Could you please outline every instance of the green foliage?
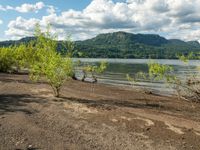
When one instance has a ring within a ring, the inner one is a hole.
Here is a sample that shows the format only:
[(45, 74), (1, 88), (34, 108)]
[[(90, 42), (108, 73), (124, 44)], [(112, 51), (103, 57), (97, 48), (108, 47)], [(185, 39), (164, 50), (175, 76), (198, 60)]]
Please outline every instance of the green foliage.
[(94, 82), (97, 82), (97, 77), (94, 75), (99, 74), (100, 74), (104, 72), (106, 70), (107, 66), (107, 62), (103, 61), (99, 64), (101, 65), (88, 65), (83, 67), (83, 76), (82, 81), (84, 81), (87, 76), (88, 73), (92, 75), (92, 77), (94, 80)]
[(76, 51), (75, 52), (75, 47), (74, 43), (71, 38), (70, 36), (67, 36), (65, 40), (61, 43), (62, 47), (60, 51), (61, 51), (62, 54), (67, 56), (68, 57), (73, 57)]
[(88, 65), (83, 68), (86, 72), (97, 73), (102, 73), (106, 70), (107, 66), (107, 62), (102, 61), (99, 66), (95, 65)]
[(98, 67), (96, 68), (95, 72), (99, 74), (102, 73), (106, 70), (108, 64), (106, 63), (108, 62), (102, 61)]
[(162, 65), (158, 63), (150, 61), (152, 62), (148, 63), (149, 72), (148, 74), (151, 80), (160, 80), (165, 79), (167, 83), (174, 81), (175, 77), (173, 74), (174, 69), (172, 69), (174, 68), (168, 65)]
[(24, 68), (28, 68), (29, 62), (32, 60), (33, 56), (33, 52), (32, 54), (31, 49), (24, 44), (21, 43), (20, 45), (13, 47), (14, 51), (14, 53), (13, 57), (15, 60), (15, 72), (19, 72), (20, 70)]
[[(163, 59), (178, 59), (182, 54), (187, 55), (191, 52), (193, 52), (193, 56), (195, 59), (199, 56), (200, 48), (200, 44), (196, 41), (185, 42), (180, 40), (172, 39), (173, 40), (168, 40), (158, 35), (148, 34), (134, 34), (123, 32), (118, 32), (114, 33), (101, 34), (94, 38), (88, 40), (72, 42), (69, 36), (67, 36), (65, 41), (58, 41), (57, 50), (63, 54), (69, 53), (72, 57), (107, 58), (130, 58)], [(28, 37), (22, 39), (18, 41), (14, 41), (0, 42), (0, 46), (4, 46), (13, 45), (21, 43), (27, 43), (31, 40), (36, 39), (33, 37)]]
[[(149, 72), (145, 73), (141, 71), (137, 73), (132, 77), (129, 75), (127, 75), (127, 79), (133, 86), (141, 84), (139, 83), (140, 81), (145, 82), (143, 81), (152, 82), (162, 81), (163, 82), (168, 86), (174, 87), (172, 86), (178, 81), (176, 76), (174, 75), (174, 71), (173, 67), (172, 67), (168, 65), (164, 65), (160, 64), (155, 61), (149, 61), (148, 66), (148, 71)], [(152, 92), (148, 90), (151, 90), (144, 87), (142, 91), (146, 93), (152, 93)]]
[(58, 97), (60, 96), (60, 90), (62, 86), (67, 79), (72, 76), (73, 72), (73, 64), (71, 58), (68, 56), (63, 56), (59, 53), (58, 53), (56, 49), (57, 47), (57, 43), (55, 39), (56, 37), (55, 35), (51, 35), (49, 29), (44, 33), (42, 32), (41, 31), (39, 27), (36, 28), (36, 33), (37, 39), (33, 49), (35, 49), (34, 60), (30, 65), (30, 69), (31, 79), (36, 81), (40, 79), (42, 77), (44, 77), (51, 86), (53, 88), (55, 96)]
[(37, 80), (42, 77), (45, 77), (48, 83), (50, 84), (54, 91), (55, 96), (58, 97), (59, 97), (59, 93), (62, 86), (67, 79), (72, 76), (72, 71), (73, 67), (72, 60), (69, 58), (64, 59), (60, 54), (52, 52), (48, 52), (45, 56), (41, 57), (40, 61), (34, 63), (31, 68), (31, 79), (33, 80)]
[(147, 80), (152, 81), (156, 81), (163, 80), (167, 83), (173, 82), (176, 78), (173, 73), (174, 70), (173, 67), (172, 67), (168, 65), (162, 65), (154, 61), (150, 61), (148, 64), (148, 73), (141, 72), (141, 71), (137, 73), (136, 73), (134, 77), (130, 77), (130, 75), (127, 75), (127, 79), (128, 81), (137, 83), (137, 82), (142, 80), (143, 81)]
[(177, 56), (179, 59), (180, 60), (186, 64), (188, 63), (190, 59), (194, 58), (193, 53), (192, 51), (190, 54), (189, 52), (189, 54), (185, 56), (186, 55), (177, 55)]
[(14, 68), (17, 72), (22, 69), (27, 68), (30, 74), (30, 78), (35, 81), (39, 80), (40, 78), (44, 78), (50, 84), (53, 89), (55, 96), (59, 97), (61, 87), (68, 78), (72, 77), (74, 73), (73, 70), (73, 63), (71, 59), (73, 53), (74, 47), (74, 43), (68, 39), (64, 44), (69, 51), (65, 54), (59, 53), (57, 50), (57, 35), (50, 33), (50, 26), (47, 27), (46, 32), (42, 32), (40, 27), (37, 23), (35, 30), (35, 39), (28, 43), (12, 46), (13, 47), (0, 48), (0, 71), (5, 72), (11, 72)]
[(22, 43), (20, 45), (10, 46), (11, 47), (0, 48), (0, 62), (1, 68), (0, 66), (0, 71), (7, 72), (18, 72), (23, 68), (29, 68), (30, 63), (34, 60), (34, 52), (32, 51), (32, 47), (30, 47), (28, 43), (28, 45), (26, 45)]
[(13, 47), (2, 47), (4, 48), (0, 48), (0, 72), (11, 72), (12, 70), (13, 65), (15, 64), (15, 60), (13, 56), (14, 54)]
[(181, 54), (188, 55), (191, 51), (195, 57), (200, 51), (200, 45), (198, 42), (194, 45), (188, 42), (186, 42), (179, 40), (168, 40), (164, 38), (157, 35), (134, 34), (127, 33), (123, 32), (117, 32), (115, 33), (101, 34), (94, 38), (89, 40), (81, 41), (76, 42), (76, 49), (82, 52), (84, 52), (84, 57), (95, 58), (130, 58), (163, 59), (177, 59), (179, 55), (183, 55)]
[[(163, 81), (167, 84), (172, 88), (175, 89), (178, 95), (178, 98), (181, 99), (200, 101), (200, 81), (199, 77), (200, 73), (200, 70), (196, 72), (198, 73), (191, 72), (190, 74), (190, 66), (188, 66), (188, 70), (187, 74), (183, 74), (182, 76), (186, 78), (184, 79), (176, 75), (172, 66), (159, 64), (155, 62), (150, 61), (149, 65), (148, 63), (149, 72), (146, 74), (142, 72), (137, 73), (134, 77), (130, 77), (128, 74), (127, 77), (128, 81), (129, 81), (133, 84), (137, 83), (138, 81), (143, 80), (143, 81), (147, 79), (151, 81)], [(190, 58), (194, 55), (190, 54), (187, 56), (179, 56), (181, 61), (184, 63), (188, 63)]]

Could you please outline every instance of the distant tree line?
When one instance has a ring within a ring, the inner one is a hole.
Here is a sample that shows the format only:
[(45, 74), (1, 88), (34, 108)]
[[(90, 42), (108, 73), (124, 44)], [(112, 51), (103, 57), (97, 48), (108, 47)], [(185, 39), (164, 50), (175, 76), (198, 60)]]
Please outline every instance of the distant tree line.
[[(178, 55), (187, 55), (193, 51), (194, 59), (199, 56), (200, 48), (200, 44), (196, 41), (185, 42), (180, 40), (172, 39), (173, 40), (168, 40), (158, 35), (150, 34), (134, 34), (122, 32), (114, 32), (116, 33), (101, 34), (94, 38), (87, 40), (81, 41), (77, 41), (73, 42), (74, 50), (73, 57), (94, 58), (139, 58), (150, 59), (148, 58), (155, 59), (178, 59)], [(10, 41), (0, 42), (0, 47), (5, 47), (22, 43), (29, 43), (30, 41), (35, 39), (35, 37), (30, 37), (15, 41)], [(57, 50), (60, 52), (67, 51), (66, 42), (67, 41), (57, 41)]]

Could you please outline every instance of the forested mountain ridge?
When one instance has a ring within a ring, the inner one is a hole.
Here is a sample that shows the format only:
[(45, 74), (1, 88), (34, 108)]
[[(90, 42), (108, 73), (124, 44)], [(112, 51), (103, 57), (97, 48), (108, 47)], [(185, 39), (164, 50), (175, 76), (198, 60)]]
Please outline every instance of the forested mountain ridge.
[[(100, 34), (94, 38), (82, 41), (75, 41), (75, 49), (77, 50), (75, 54), (76, 57), (79, 57), (78, 52), (82, 53), (81, 57), (100, 58), (154, 58), (158, 59), (162, 58), (167, 59), (172, 59), (177, 58), (177, 54), (187, 54), (191, 52), (195, 54), (200, 52), (200, 43), (197, 41), (191, 41), (187, 42), (177, 39), (167, 39), (158, 35), (154, 34), (135, 34), (123, 32), (116, 32), (112, 33)], [(0, 42), (0, 46), (7, 46), (22, 43), (26, 43), (30, 41), (35, 39), (35, 37), (27, 37), (17, 41), (8, 41)], [(58, 41), (59, 47), (62, 46), (62, 41)]]
[(181, 40), (175, 39), (168, 40), (165, 38), (158, 35), (152, 34), (135, 34), (123, 32), (116, 32), (112, 33), (102, 34), (99, 35), (94, 38), (88, 40), (76, 42), (76, 46), (78, 50), (80, 50), (89, 57), (123, 58), (165, 58), (174, 59), (172, 58), (177, 58), (177, 54), (187, 54), (191, 52), (195, 53), (200, 52), (200, 46), (199, 42), (195, 41), (185, 42)]

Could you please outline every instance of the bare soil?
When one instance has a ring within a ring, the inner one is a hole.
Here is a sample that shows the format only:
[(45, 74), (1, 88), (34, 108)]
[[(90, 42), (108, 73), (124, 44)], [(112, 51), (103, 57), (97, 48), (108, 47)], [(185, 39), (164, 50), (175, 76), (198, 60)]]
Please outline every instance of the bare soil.
[(174, 97), (165, 97), (157, 95), (147, 94), (130, 88), (107, 86), (109, 85), (85, 83), (78, 81), (67, 81), (61, 92), (62, 98), (54, 98), (52, 94), (52, 90), (49, 85), (43, 82), (37, 83), (33, 83), (29, 80), (27, 75), (13, 75), (0, 73), (0, 150), (91, 150), (143, 150), (200, 150), (200, 104), (197, 104), (181, 100)]

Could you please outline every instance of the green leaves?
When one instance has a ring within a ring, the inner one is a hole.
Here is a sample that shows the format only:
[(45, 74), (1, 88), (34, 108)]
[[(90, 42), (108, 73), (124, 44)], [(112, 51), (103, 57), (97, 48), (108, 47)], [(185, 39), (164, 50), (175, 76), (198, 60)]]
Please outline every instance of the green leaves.
[(104, 72), (106, 70), (107, 66), (107, 62), (103, 61), (99, 64), (101, 65), (88, 65), (83, 67), (83, 75), (84, 73), (82, 81), (84, 81), (87, 75), (87, 73), (90, 73), (91, 74), (93, 79), (94, 79), (94, 82), (97, 82), (97, 77), (94, 75), (99, 74), (100, 74)]
[(92, 73), (98, 73), (98, 74), (102, 73), (106, 70), (107, 66), (107, 62), (103, 61), (102, 61), (99, 66), (95, 65), (88, 65), (83, 68), (84, 71)]
[(15, 62), (15, 60), (13, 56), (13, 51), (12, 47), (3, 48), (5, 47), (1, 48), (0, 49), (0, 72), (8, 72), (12, 71), (13, 68), (12, 67), (14, 66)]
[(179, 55), (177, 56), (179, 59), (180, 60), (186, 64), (188, 64), (189, 60), (195, 57), (192, 55), (194, 55), (192, 51), (190, 54), (189, 52), (189, 55), (184, 56), (186, 55)]
[(39, 80), (43, 76), (46, 80), (51, 86), (54, 91), (55, 96), (59, 97), (59, 95), (60, 89), (66, 80), (73, 75), (73, 63), (71, 59), (68, 55), (64, 57), (59, 53), (57, 51), (57, 43), (55, 39), (56, 35), (51, 35), (49, 29), (44, 33), (42, 33), (40, 29), (36, 29), (36, 33), (37, 39), (35, 44), (32, 48), (32, 49), (36, 49), (35, 52), (35, 58), (33, 62), (30, 66), (30, 76), (32, 80)]
[[(152, 82), (153, 81), (164, 81), (169, 86), (175, 90), (176, 90), (179, 99), (181, 98), (189, 100), (199, 101), (200, 99), (200, 86), (199, 73), (200, 73), (198, 69), (195, 70), (197, 71), (196, 73), (193, 71), (190, 72), (190, 67), (189, 65), (187, 66), (188, 68), (187, 74), (183, 74), (182, 77), (176, 75), (172, 66), (160, 64), (154, 61), (150, 61), (148, 64), (148, 66), (149, 70), (147, 74), (145, 74), (142, 72), (137, 73), (134, 77), (129, 77), (131, 76), (127, 75), (127, 80), (131, 82), (130, 83), (134, 85), (136, 83), (141, 80), (143, 81), (147, 79), (148, 79)], [(180, 56), (180, 60), (184, 63), (188, 63), (189, 61), (189, 59), (193, 58), (193, 54), (192, 53), (187, 56), (182, 55)]]
[(151, 79), (159, 80), (166, 79), (168, 80), (166, 81), (170, 81), (170, 78), (174, 78), (173, 77), (172, 73), (173, 69), (171, 66), (167, 65), (162, 65), (155, 62), (150, 62), (149, 64), (148, 62), (149, 71), (149, 75)]
[(145, 73), (141, 71), (137, 73), (132, 77), (130, 75), (126, 75), (127, 80), (129, 81), (131, 85), (134, 85), (139, 84), (140, 81), (151, 81), (149, 82), (158, 81), (162, 81), (166, 83), (167, 83), (167, 85), (173, 84), (177, 82), (178, 81), (176, 76), (175, 76), (173, 71), (174, 71), (173, 67), (172, 67), (168, 65), (163, 65), (158, 63), (154, 61), (149, 61), (148, 66), (148, 71), (149, 72)]
[[(0, 48), (0, 71), (7, 72), (16, 68), (16, 72), (22, 69), (23, 68), (27, 68), (29, 71), (30, 79), (36, 82), (42, 78), (46, 80), (51, 86), (54, 90), (55, 96), (59, 96), (60, 89), (64, 82), (73, 75), (73, 63), (71, 59), (71, 55), (62, 56), (61, 54), (57, 52), (57, 48), (56, 35), (50, 33), (50, 25), (46, 30), (46, 32), (42, 32), (39, 25), (36, 25), (35, 34), (37, 38), (35, 41), (31, 41), (31, 42), (25, 45), (26, 44), (21, 44), (17, 46), (7, 47), (9, 48)], [(68, 43), (68, 47), (70, 47), (70, 54), (73, 50), (73, 43), (69, 41)]]

